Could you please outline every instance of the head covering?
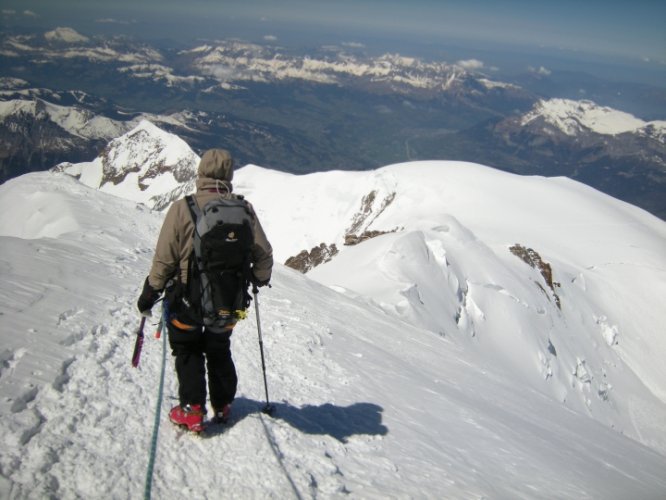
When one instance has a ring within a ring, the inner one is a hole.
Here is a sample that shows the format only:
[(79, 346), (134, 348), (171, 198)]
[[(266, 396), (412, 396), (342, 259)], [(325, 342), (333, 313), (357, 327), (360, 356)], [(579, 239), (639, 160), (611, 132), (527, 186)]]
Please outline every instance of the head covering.
[(233, 178), (233, 161), (230, 153), (224, 149), (210, 149), (205, 152), (201, 158), (198, 169), (198, 173), (199, 177), (205, 177), (230, 182)]

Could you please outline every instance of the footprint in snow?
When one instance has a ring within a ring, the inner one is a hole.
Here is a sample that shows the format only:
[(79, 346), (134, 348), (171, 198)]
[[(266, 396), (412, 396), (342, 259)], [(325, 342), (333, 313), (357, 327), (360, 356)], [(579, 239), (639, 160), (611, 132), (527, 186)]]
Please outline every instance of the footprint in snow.
[(4, 378), (6, 376), (11, 376), (13, 373), (21, 358), (26, 354), (27, 350), (24, 348), (20, 348), (15, 351), (12, 351), (8, 349), (3, 351), (0, 355), (0, 378)]

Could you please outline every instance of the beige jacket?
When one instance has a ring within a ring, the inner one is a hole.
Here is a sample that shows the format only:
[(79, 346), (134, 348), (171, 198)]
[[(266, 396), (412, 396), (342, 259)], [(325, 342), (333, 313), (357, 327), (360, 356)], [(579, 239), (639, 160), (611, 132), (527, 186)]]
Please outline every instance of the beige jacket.
[[(168, 280), (179, 275), (183, 284), (187, 282), (188, 262), (193, 246), (194, 223), (185, 199), (179, 199), (168, 210), (160, 232), (149, 276), (149, 284), (153, 289), (163, 290)], [(199, 177), (196, 182), (197, 191), (193, 197), (200, 209), (209, 201), (218, 197), (231, 198), (237, 197), (232, 192), (233, 167), (231, 158), (225, 150), (216, 149), (205, 152), (199, 165)], [(253, 209), (250, 205), (254, 218), (253, 230), (255, 243), (252, 250), (253, 274), (260, 281), (270, 280), (273, 263), (272, 248)]]

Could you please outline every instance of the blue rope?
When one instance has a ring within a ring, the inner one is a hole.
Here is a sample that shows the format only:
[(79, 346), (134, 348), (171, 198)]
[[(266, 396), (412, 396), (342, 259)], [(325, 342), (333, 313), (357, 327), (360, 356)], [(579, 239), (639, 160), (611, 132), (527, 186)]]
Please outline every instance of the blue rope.
[(160, 324), (160, 329), (163, 341), (162, 346), (162, 362), (160, 380), (156, 407), (148, 466), (146, 476), (144, 495), (145, 500), (150, 500), (151, 496), (152, 480), (157, 448), (157, 444), (161, 414), (161, 407), (163, 396), (166, 362), (166, 340), (167, 332), (166, 326), (167, 306), (163, 301), (162, 316)]

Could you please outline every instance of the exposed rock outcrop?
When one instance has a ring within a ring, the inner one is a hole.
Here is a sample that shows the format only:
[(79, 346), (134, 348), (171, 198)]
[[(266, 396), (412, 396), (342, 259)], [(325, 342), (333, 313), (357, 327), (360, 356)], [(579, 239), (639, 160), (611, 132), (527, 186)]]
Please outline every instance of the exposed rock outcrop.
[[(530, 248), (527, 248), (519, 244), (515, 244), (509, 249), (511, 252), (533, 268), (537, 269), (540, 273), (549, 289), (552, 291), (553, 297), (557, 307), (561, 309), (560, 299), (555, 289), (560, 287), (560, 283), (553, 281), (553, 274), (551, 265), (543, 260), (539, 254), (534, 250)], [(546, 291), (539, 285), (544, 292)]]
[(337, 246), (334, 244), (328, 245), (322, 242), (320, 245), (313, 248), (309, 251), (305, 250), (301, 251), (298, 255), (291, 257), (285, 261), (285, 265), (301, 272), (306, 273), (315, 267), (326, 262), (329, 262), (338, 252)]

